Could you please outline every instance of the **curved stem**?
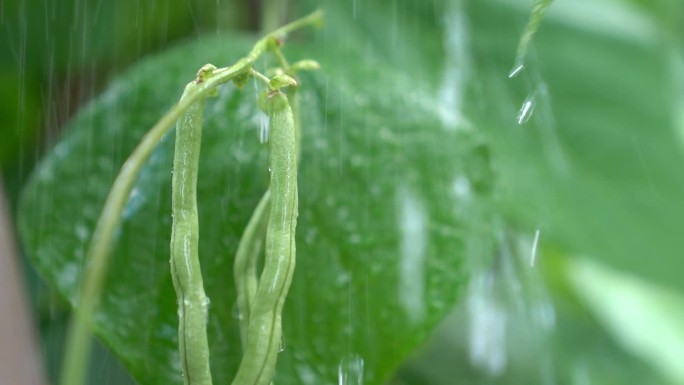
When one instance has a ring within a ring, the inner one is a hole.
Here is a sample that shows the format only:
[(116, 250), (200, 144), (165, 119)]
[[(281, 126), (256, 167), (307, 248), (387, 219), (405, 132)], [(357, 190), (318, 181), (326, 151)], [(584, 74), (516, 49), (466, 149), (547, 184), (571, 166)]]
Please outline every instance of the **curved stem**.
[(134, 184), (142, 168), (161, 139), (188, 108), (202, 98), (207, 97), (218, 86), (246, 72), (267, 48), (272, 40), (290, 32), (308, 25), (314, 25), (322, 23), (322, 11), (316, 11), (276, 30), (257, 41), (248, 55), (239, 60), (233, 66), (215, 70), (211, 76), (200, 84), (159, 120), (145, 136), (123, 165), (108, 195), (94, 231), (86, 256), (86, 265), (80, 293), (80, 301), (76, 307), (69, 326), (60, 383), (64, 385), (83, 385), (85, 377), (85, 370), (90, 349), (90, 328), (94, 312), (101, 294), (108, 267), (114, 234), (121, 221), (121, 214), (127, 202)]
[(529, 47), (543, 19), (545, 13), (551, 4), (553, 0), (536, 0), (524, 31), (520, 39), (517, 49), (514, 66), (509, 75), (509, 77), (514, 77), (523, 70)]
[(260, 80), (263, 83), (268, 86), (270, 81), (270, 79), (264, 75), (257, 71), (252, 68), (250, 70), (250, 75), (251, 75), (256, 79)]
[(86, 255), (86, 265), (80, 295), (80, 301), (75, 308), (68, 330), (66, 349), (60, 383), (64, 385), (80, 385), (84, 383), (85, 369), (90, 348), (90, 328), (93, 315), (103, 287), (108, 267), (114, 234), (121, 221), (121, 214), (140, 171), (159, 142), (182, 114), (201, 94), (194, 92), (192, 100), (189, 96), (170, 110), (145, 136), (123, 165), (109, 193), (98, 221)]
[(286, 73), (289, 71), (290, 67), (289, 63), (282, 52), (278, 46), (277, 46), (273, 48), (273, 53), (276, 57), (280, 65)]

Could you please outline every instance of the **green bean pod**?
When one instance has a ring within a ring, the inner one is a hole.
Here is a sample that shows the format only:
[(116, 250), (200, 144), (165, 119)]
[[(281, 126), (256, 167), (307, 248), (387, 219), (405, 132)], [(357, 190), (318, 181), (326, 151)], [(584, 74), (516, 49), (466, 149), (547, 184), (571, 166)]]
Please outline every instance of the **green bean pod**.
[[(206, 327), (209, 301), (204, 291), (198, 252), (199, 229), (196, 190), (199, 162), (204, 102), (203, 98), (188, 109), (179, 120), (176, 129), (176, 140), (173, 167), (172, 190), (172, 214), (173, 220), (171, 242), (171, 258), (170, 263), (173, 282), (178, 299), (179, 337), (179, 348), (185, 385), (212, 385), (209, 361), (209, 351)], [(182, 99), (196, 88), (197, 84), (193, 81), (186, 86)]]
[(295, 265), (295, 233), (298, 211), (297, 182), (297, 150), (293, 114), (286, 95), (278, 91), (272, 91), (266, 102), (267, 112), (270, 118), (269, 145), (269, 155), (271, 203), (270, 214), (266, 235), (266, 248), (264, 266), (251, 309), (245, 353), (232, 385), (266, 385), (270, 383), (275, 372), (277, 355), (280, 349), (282, 334), (281, 315), (286, 296), (291, 283)]
[(257, 265), (258, 259), (263, 247), (268, 221), (270, 210), (270, 201), (271, 197), (270, 190), (267, 190), (261, 199), (253, 213), (241, 238), (238, 247), (234, 263), (234, 277), (237, 295), (237, 302), (240, 325), (241, 340), (243, 349), (247, 348), (247, 335), (251, 309), (257, 289), (258, 282)]

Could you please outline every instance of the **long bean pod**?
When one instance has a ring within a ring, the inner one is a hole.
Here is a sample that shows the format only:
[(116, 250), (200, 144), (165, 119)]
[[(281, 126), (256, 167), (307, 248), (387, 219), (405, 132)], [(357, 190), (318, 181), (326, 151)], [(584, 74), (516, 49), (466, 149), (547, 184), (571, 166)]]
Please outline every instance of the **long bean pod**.
[[(234, 277), (236, 288), (238, 312), (242, 347), (246, 349), (247, 332), (250, 316), (251, 307), (258, 283), (256, 267), (262, 247), (266, 233), (266, 226), (268, 222), (270, 206), (270, 190), (267, 190), (254, 211), (240, 240), (234, 263)], [(297, 87), (288, 87), (287, 95), (292, 112), (295, 132), (295, 145), (297, 157), (297, 163), (299, 163), (301, 134), (299, 110), (299, 96)], [(275, 46), (273, 50), (277, 57), (282, 68), (285, 73), (294, 73), (279, 48)], [(319, 68), (318, 63), (311, 60), (306, 60), (295, 63), (303, 70)], [(253, 76), (259, 76), (260, 74), (252, 69)], [(269, 79), (263, 78), (270, 83)]]
[(245, 353), (232, 385), (268, 385), (274, 376), (277, 354), (280, 348), (282, 334), (281, 315), (286, 296), (291, 283), (295, 265), (295, 233), (298, 211), (297, 182), (297, 150), (293, 114), (286, 96), (279, 91), (272, 91), (267, 100), (266, 105), (270, 120), (269, 143), (269, 155), (271, 203), (270, 216), (267, 228), (265, 261), (250, 314)]
[[(209, 361), (209, 349), (206, 329), (208, 306), (209, 302), (204, 290), (198, 253), (199, 229), (196, 190), (198, 174), (204, 99), (200, 99), (188, 109), (186, 113), (180, 118), (176, 128), (176, 140), (173, 166), (172, 191), (172, 214), (173, 220), (171, 240), (171, 273), (178, 300), (178, 314), (179, 322), (178, 335), (182, 370), (185, 385), (212, 385)], [(186, 88), (182, 98), (194, 90), (197, 85), (194, 80)]]
[(260, 200), (250, 219), (240, 240), (234, 263), (234, 277), (237, 295), (237, 302), (240, 325), (241, 341), (244, 350), (247, 346), (247, 333), (252, 305), (257, 289), (258, 282), (257, 265), (258, 259), (263, 247), (268, 221), (270, 211), (270, 201), (271, 197), (270, 190), (267, 190)]

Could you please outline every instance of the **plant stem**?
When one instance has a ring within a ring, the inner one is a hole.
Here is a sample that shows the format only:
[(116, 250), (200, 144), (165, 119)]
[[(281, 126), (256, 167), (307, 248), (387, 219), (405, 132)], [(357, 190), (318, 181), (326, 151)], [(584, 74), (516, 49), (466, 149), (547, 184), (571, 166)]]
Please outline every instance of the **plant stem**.
[(122, 213), (131, 191), (140, 171), (155, 148), (162, 138), (174, 124), (181, 114), (186, 111), (191, 104), (191, 99), (197, 99), (200, 94), (197, 91), (169, 111), (145, 136), (123, 165), (110, 191), (98, 221), (86, 255), (86, 265), (81, 289), (80, 301), (75, 308), (73, 317), (70, 323), (67, 338), (66, 349), (60, 384), (65, 385), (80, 385), (84, 383), (85, 370), (90, 348), (90, 329), (93, 315), (102, 290), (108, 267), (114, 234), (120, 223)]
[(251, 70), (250, 68), (250, 74), (254, 77), (262, 82), (266, 85), (268, 86), (270, 81), (270, 79), (264, 75), (257, 71), (252, 68)]
[(286, 74), (289, 70), (290, 66), (287, 60), (282, 52), (279, 47), (276, 46), (273, 50), (273, 53), (276, 57), (280, 65), (283, 69)]
[(142, 168), (161, 139), (188, 108), (202, 98), (207, 97), (218, 86), (246, 72), (267, 48), (272, 40), (297, 29), (310, 25), (320, 24), (322, 20), (322, 11), (316, 11), (276, 30), (257, 41), (250, 52), (230, 67), (215, 70), (211, 76), (200, 84), (161, 118), (143, 138), (140, 143), (126, 161), (114, 182), (97, 223), (86, 256), (86, 263), (80, 294), (80, 301), (75, 308), (67, 333), (66, 348), (60, 381), (61, 385), (83, 385), (90, 347), (90, 329), (94, 313), (102, 291), (108, 267), (114, 234), (120, 223), (123, 210), (128, 200), (133, 186)]
[(523, 69), (529, 48), (529, 47), (543, 19), (545, 13), (551, 4), (553, 0), (536, 0), (526, 26), (520, 39), (517, 49), (514, 66), (509, 75), (509, 77), (514, 77)]

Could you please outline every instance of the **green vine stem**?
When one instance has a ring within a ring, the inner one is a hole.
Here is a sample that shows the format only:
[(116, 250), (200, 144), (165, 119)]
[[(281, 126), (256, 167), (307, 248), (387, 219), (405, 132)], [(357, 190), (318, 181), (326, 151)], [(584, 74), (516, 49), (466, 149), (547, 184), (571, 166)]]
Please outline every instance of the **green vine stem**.
[(297, 184), (297, 160), (295, 130), (292, 111), (285, 94), (277, 90), (271, 92), (266, 102), (267, 111), (270, 118), (269, 145), (269, 164), (271, 172), (271, 180), (269, 188), (272, 196), (270, 213), (266, 236), (266, 249), (264, 266), (251, 309), (246, 342), (246, 349), (232, 385), (266, 385), (270, 383), (275, 373), (277, 355), (280, 349), (282, 334), (282, 309), (291, 283), (295, 265), (295, 233), (298, 209)]
[(321, 24), (323, 16), (321, 11), (316, 11), (276, 30), (257, 41), (251, 51), (232, 66), (215, 70), (210, 77), (200, 84), (159, 120), (143, 138), (140, 143), (125, 162), (116, 178), (108, 195), (96, 226), (86, 254), (86, 263), (79, 299), (69, 326), (60, 383), (64, 385), (83, 385), (85, 378), (85, 370), (90, 349), (90, 329), (94, 312), (100, 298), (108, 268), (114, 234), (120, 223), (122, 213), (134, 184), (142, 168), (157, 145), (182, 114), (197, 101), (208, 96), (220, 85), (247, 73), (255, 62), (269, 47), (273, 41), (292, 31), (308, 26)]
[(519, 74), (525, 67), (525, 61), (529, 47), (542, 21), (543, 17), (553, 0), (536, 0), (531, 13), (529, 19), (518, 44), (514, 66), (510, 72), (508, 77), (512, 78)]

